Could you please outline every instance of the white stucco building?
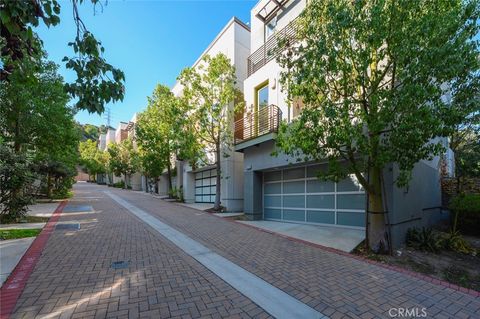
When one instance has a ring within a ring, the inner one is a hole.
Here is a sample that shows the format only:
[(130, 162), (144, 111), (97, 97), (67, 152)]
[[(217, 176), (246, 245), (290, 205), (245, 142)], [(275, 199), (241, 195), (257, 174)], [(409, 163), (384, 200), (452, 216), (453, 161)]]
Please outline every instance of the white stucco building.
[[(237, 18), (233, 17), (225, 26), (205, 50), (193, 65), (194, 68), (199, 65), (205, 55), (215, 56), (219, 53), (225, 54), (231, 61), (235, 67), (237, 80), (236, 85), (239, 90), (243, 91), (244, 81), (247, 76), (247, 58), (250, 53), (250, 30), (248, 26)], [(213, 203), (215, 199), (216, 176), (215, 165), (207, 165), (194, 170), (186, 162), (177, 162), (177, 187), (182, 188), (185, 201), (189, 203), (195, 202), (200, 203)], [(221, 159), (221, 168), (222, 172), (221, 181), (221, 205), (226, 207), (227, 211), (242, 211), (243, 207), (243, 154), (233, 151), (233, 147), (229, 150), (223, 150), (230, 155)], [(176, 83), (171, 91), (177, 96), (181, 96), (183, 89), (181, 83)], [(233, 103), (229, 107), (234, 108)], [(233, 120), (231, 124), (233, 129)]]
[[(366, 224), (366, 193), (353, 175), (339, 182), (321, 181), (316, 177), (319, 170), (324, 170), (328, 164), (324, 162), (300, 162), (283, 154), (276, 156), (271, 155), (275, 148), (275, 138), (280, 121), (289, 122), (301, 113), (302, 102), (294, 100), (289, 104), (279, 82), (282, 69), (276, 61), (278, 53), (276, 49), (279, 37), (288, 37), (294, 35), (292, 24), (308, 4), (307, 0), (261, 0), (251, 10), (251, 50), (247, 63), (247, 77), (244, 81), (244, 94), (248, 111), (235, 126), (235, 150), (244, 154), (244, 211), (247, 217), (253, 220), (262, 219), (294, 223), (315, 224), (347, 229), (364, 229)], [(439, 156), (430, 161), (421, 161), (415, 165), (412, 179), (408, 188), (399, 188), (394, 184), (399, 171), (395, 164), (389, 165), (384, 172), (386, 192), (386, 201), (389, 208), (388, 219), (394, 246), (403, 243), (406, 230), (411, 227), (425, 226), (445, 217), (441, 207), (441, 196)]]

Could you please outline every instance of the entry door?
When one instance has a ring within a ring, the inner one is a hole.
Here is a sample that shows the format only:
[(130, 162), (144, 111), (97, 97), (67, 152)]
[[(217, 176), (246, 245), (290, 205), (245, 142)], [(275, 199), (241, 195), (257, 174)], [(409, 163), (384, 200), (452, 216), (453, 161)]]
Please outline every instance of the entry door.
[(268, 83), (261, 87), (257, 90), (257, 94), (258, 126), (258, 133), (260, 134), (268, 132), (270, 128), (269, 127), (268, 101), (269, 101)]
[(326, 165), (314, 165), (287, 169), (264, 172), (263, 195), (264, 219), (302, 223), (322, 224), (355, 227), (365, 227), (365, 192), (353, 175), (337, 183), (330, 181), (322, 181), (317, 178), (318, 171), (326, 169)]

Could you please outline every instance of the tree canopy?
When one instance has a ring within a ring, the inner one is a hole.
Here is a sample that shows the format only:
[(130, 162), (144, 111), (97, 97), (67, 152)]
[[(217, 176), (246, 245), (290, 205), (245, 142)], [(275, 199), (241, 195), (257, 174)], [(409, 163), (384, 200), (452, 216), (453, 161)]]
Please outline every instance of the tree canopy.
[[(78, 12), (78, 5), (88, 1), (80, 0), (71, 0), (73, 8), (73, 18), (77, 27), (76, 35), (73, 41), (67, 44), (73, 49), (74, 57), (64, 57), (63, 61), (66, 62), (66, 67), (76, 73), (77, 79), (71, 83), (64, 84), (64, 88), (72, 98), (76, 99), (75, 107), (93, 112), (102, 113), (106, 103), (113, 101), (122, 101), (124, 96), (124, 73), (111, 65), (103, 58), (104, 49), (102, 45), (86, 27)], [(60, 23), (61, 4), (56, 0), (35, 0), (33, 1), (2, 1), (0, 5), (0, 40), (2, 63), (0, 67), (0, 80), (2, 84), (10, 79), (17, 72), (21, 73), (28, 69), (29, 60), (37, 58), (41, 54), (43, 43), (33, 29), (43, 22), (47, 27), (56, 26)], [(97, 0), (90, 0), (94, 6), (102, 6), (101, 2)]]
[(229, 156), (229, 150), (232, 143), (232, 133), (234, 106), (234, 102), (238, 91), (235, 86), (236, 80), (235, 68), (227, 56), (222, 53), (220, 53), (213, 57), (208, 55), (204, 56), (201, 63), (196, 67), (185, 68), (181, 73), (179, 77), (180, 83), (184, 86), (183, 95), (184, 102), (190, 107), (189, 113), (191, 122), (195, 123), (193, 127), (197, 139), (207, 153), (214, 153), (214, 162), (217, 170), (216, 199), (214, 205), (215, 210), (220, 210), (221, 170), (221, 156)]
[(133, 141), (130, 137), (118, 144), (114, 143), (109, 144), (107, 149), (108, 155), (108, 166), (109, 170), (119, 177), (123, 175), (125, 179), (125, 188), (128, 188), (127, 182), (127, 178), (134, 173), (140, 168), (140, 164), (138, 155), (138, 151), (135, 149)]
[(430, 159), (444, 150), (445, 142), (434, 137), (447, 137), (457, 122), (478, 108), (479, 76), (478, 40), (474, 39), (478, 32), (479, 5), (477, 1), (446, 0), (430, 1), (404, 0), (361, 1), (335, 0), (312, 0), (296, 23), (297, 41), (283, 40), (284, 52), (278, 60), (285, 69), (281, 78), (290, 100), (301, 99), (304, 105), (301, 115), (290, 124), (282, 126), (277, 142), (279, 150), (303, 160), (329, 160), (329, 170), (320, 177), (336, 179), (353, 173), (369, 195), (370, 225), (368, 236), (371, 247), (377, 249), (387, 245), (385, 226), (385, 202), (382, 196), (382, 169), (391, 162), (397, 164), (401, 172), (396, 178), (397, 186), (407, 185), (414, 165), (422, 159)]

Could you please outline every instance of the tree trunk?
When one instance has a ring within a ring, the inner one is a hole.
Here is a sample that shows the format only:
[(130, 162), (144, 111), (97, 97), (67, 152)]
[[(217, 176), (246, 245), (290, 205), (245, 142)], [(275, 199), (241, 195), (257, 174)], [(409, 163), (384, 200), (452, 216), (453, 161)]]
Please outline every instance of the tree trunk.
[(220, 152), (220, 146), (218, 142), (217, 146), (216, 157), (216, 193), (214, 205), (214, 210), (219, 211), (220, 211), (220, 207), (221, 201), (220, 202), (221, 192), (221, 173)]
[(169, 160), (167, 167), (167, 173), (168, 185), (168, 189), (167, 193), (169, 193), (171, 192), (173, 187), (172, 186), (171, 165)]
[(51, 198), (52, 189), (52, 185), (51, 176), (49, 172), (47, 175), (47, 197), (50, 198)]
[(125, 172), (124, 177), (124, 189), (128, 189), (127, 182), (127, 175)]
[(386, 232), (385, 215), (383, 202), (381, 178), (381, 169), (373, 167), (370, 171), (370, 178), (372, 189), (368, 194), (368, 217), (369, 223), (368, 228), (368, 240), (369, 248), (376, 252), (383, 252), (388, 250), (388, 243), (386, 239)]

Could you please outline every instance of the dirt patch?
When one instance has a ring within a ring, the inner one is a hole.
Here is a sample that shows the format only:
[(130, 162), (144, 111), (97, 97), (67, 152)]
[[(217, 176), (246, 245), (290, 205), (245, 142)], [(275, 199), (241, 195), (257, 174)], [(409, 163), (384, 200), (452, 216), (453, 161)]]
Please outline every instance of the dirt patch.
[(438, 253), (433, 253), (404, 248), (394, 251), (395, 256), (382, 255), (378, 255), (367, 253), (359, 245), (354, 253), (379, 262), (404, 268), (412, 271), (417, 272), (467, 288), (480, 291), (480, 257), (478, 253), (480, 250), (480, 238), (470, 237), (463, 237), (468, 241), (472, 248), (476, 248), (478, 254), (463, 254), (451, 251), (442, 251)]
[(213, 207), (211, 208), (206, 209), (203, 211), (210, 213), (222, 213), (226, 211), (226, 207), (222, 206), (219, 206), (221, 207), (217, 210), (216, 211)]

